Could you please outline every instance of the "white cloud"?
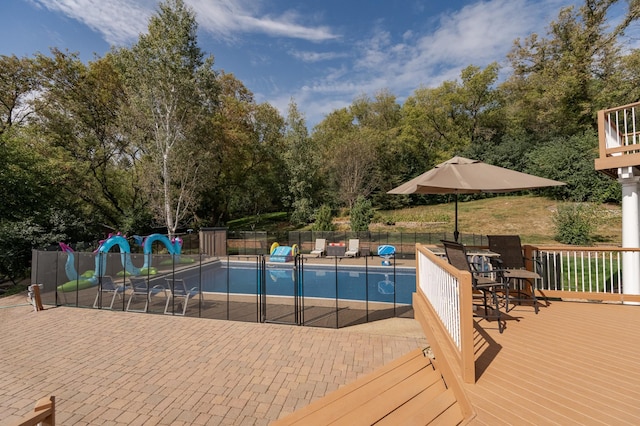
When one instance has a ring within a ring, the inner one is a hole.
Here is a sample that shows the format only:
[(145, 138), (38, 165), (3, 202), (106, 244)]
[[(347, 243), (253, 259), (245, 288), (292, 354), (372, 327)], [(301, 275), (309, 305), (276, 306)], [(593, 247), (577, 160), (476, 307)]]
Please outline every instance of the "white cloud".
[(121, 0), (31, 0), (34, 2), (52, 11), (59, 12), (71, 18), (81, 22), (102, 35), (107, 42), (113, 45), (121, 45), (136, 39), (139, 34), (146, 31), (148, 19), (154, 11), (155, 1), (145, 0), (141, 1)]
[(352, 50), (355, 60), (343, 68), (339, 74), (328, 73), (296, 90), (293, 96), (302, 110), (306, 111), (309, 123), (314, 124), (318, 122), (337, 105), (341, 107), (350, 105), (354, 98), (364, 93), (371, 96), (383, 89), (388, 89), (402, 101), (420, 86), (434, 87), (445, 81), (458, 79), (462, 69), (469, 65), (485, 66), (494, 61), (504, 63), (516, 37), (525, 37), (533, 32), (544, 33), (550, 20), (555, 18), (560, 7), (567, 4), (561, 0), (490, 0), (477, 2), (439, 16), (424, 23), (425, 31), (420, 33), (414, 29), (410, 30), (402, 29), (395, 40), (389, 30), (381, 26), (385, 23), (376, 22), (372, 34), (368, 34), (355, 43)]
[[(185, 0), (196, 11), (196, 17), (201, 29), (226, 39), (233, 39), (239, 33), (257, 33), (277, 37), (284, 37), (318, 42), (337, 38), (327, 26), (306, 26), (299, 23), (300, 16), (291, 12), (285, 13), (276, 17), (256, 15), (254, 11), (258, 10), (259, 2), (244, 0)], [(146, 32), (149, 17), (157, 11), (158, 0), (31, 0), (34, 4), (42, 6), (52, 11), (59, 12), (86, 25), (102, 35), (107, 42), (113, 45), (122, 45), (136, 40), (140, 33)]]
[(348, 54), (343, 52), (313, 52), (305, 51), (291, 50), (290, 55), (304, 62), (311, 63), (319, 62), (348, 57)]
[(318, 42), (337, 38), (337, 35), (333, 34), (330, 28), (325, 26), (306, 26), (300, 23), (303, 19), (299, 14), (289, 10), (279, 16), (264, 15), (260, 14), (262, 2), (254, 0), (186, 0), (197, 13), (197, 19), (202, 29), (208, 32), (224, 38), (235, 38), (236, 33), (255, 33), (264, 34), (275, 37), (283, 37)]

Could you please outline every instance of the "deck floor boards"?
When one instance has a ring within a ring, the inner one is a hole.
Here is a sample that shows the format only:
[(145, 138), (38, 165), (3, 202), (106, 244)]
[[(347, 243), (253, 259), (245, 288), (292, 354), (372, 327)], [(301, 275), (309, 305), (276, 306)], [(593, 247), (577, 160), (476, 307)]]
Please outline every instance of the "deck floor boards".
[(474, 338), (476, 353), (477, 383), (464, 385), (477, 415), (470, 423), (474, 425), (517, 424), (640, 424), (640, 325), (640, 306), (551, 301), (548, 306), (542, 306), (538, 315), (527, 305), (513, 307), (508, 313), (505, 332), (500, 335), (494, 322), (478, 320)]

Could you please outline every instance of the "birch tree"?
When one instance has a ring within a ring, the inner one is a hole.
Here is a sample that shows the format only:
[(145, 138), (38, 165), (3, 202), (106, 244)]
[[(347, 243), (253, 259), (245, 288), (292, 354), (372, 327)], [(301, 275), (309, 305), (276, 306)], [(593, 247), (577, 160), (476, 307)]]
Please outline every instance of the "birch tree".
[(143, 182), (148, 190), (150, 204), (158, 222), (164, 222), (169, 236), (173, 236), (179, 226), (183, 225), (197, 207), (200, 181), (199, 172), (202, 165), (198, 153), (199, 136), (207, 118), (211, 116), (216, 107), (217, 85), (216, 74), (213, 68), (213, 56), (205, 58), (197, 43), (197, 25), (194, 12), (180, 0), (168, 0), (159, 4), (159, 13), (150, 19), (148, 30), (131, 49), (116, 52), (122, 61), (130, 101), (129, 122), (129, 134), (136, 136), (139, 144), (149, 161), (149, 171)]

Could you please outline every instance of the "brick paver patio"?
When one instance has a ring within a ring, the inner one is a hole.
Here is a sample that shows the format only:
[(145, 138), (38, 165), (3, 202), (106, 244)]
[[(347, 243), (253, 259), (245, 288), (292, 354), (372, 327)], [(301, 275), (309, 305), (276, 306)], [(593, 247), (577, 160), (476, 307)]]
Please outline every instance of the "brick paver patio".
[[(35, 401), (51, 394), (56, 396), (56, 420), (59, 425), (112, 425), (195, 424), (264, 425), (300, 407), (414, 349), (426, 346), (426, 340), (418, 335), (405, 336), (375, 333), (360, 328), (338, 330), (267, 324), (261, 324), (60, 307), (35, 313), (30, 306), (14, 306), (25, 303), (24, 295), (0, 299), (1, 342), (0, 347), (0, 425), (10, 424), (33, 409)], [(409, 318), (394, 321), (414, 321)]]

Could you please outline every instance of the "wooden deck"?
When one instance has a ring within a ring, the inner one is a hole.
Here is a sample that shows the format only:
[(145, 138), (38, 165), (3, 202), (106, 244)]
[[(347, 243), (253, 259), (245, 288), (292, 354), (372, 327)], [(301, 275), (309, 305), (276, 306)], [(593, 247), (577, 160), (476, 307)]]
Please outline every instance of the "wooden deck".
[(446, 388), (441, 375), (421, 350), (418, 349), (386, 365), (375, 372), (347, 385), (280, 420), (271, 424), (275, 426), (298, 425), (321, 425), (334, 424), (338, 425), (377, 424), (391, 425), (418, 424), (429, 424), (437, 418), (441, 423), (444, 418), (450, 424), (456, 424), (462, 421), (463, 415), (452, 392)]
[[(557, 424), (611, 425), (640, 425), (640, 306), (551, 301), (541, 307), (539, 314), (535, 314), (532, 306), (514, 306), (506, 316), (506, 330), (500, 335), (496, 322), (480, 319), (475, 323), (476, 383), (462, 385), (472, 406), (473, 414), (464, 420), (451, 392), (441, 377), (436, 366), (414, 352), (334, 392), (275, 423), (279, 425), (298, 424), (404, 424), (537, 425)], [(429, 381), (417, 373), (420, 369), (425, 376), (430, 371)]]
[(477, 414), (468, 424), (479, 425), (516, 424), (617, 424), (640, 424), (640, 306), (555, 301), (541, 307), (539, 315), (535, 315), (531, 306), (517, 306), (508, 313), (505, 332), (500, 335), (494, 323), (481, 320), (477, 323), (475, 336), (477, 384), (463, 385)]

